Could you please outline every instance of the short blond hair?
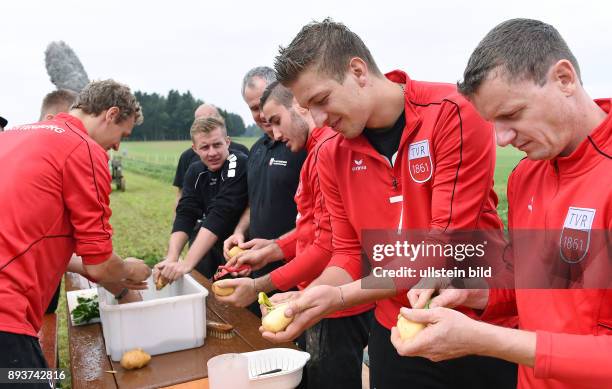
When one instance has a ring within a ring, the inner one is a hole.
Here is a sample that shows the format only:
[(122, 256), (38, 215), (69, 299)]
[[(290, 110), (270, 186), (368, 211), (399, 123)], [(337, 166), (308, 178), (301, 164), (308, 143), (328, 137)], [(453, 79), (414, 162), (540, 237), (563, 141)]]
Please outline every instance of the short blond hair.
[(208, 134), (216, 129), (220, 129), (223, 136), (227, 136), (227, 131), (223, 120), (213, 117), (209, 117), (207, 118), (199, 118), (194, 121), (191, 127), (190, 132), (191, 137), (193, 141), (195, 135), (201, 133)]
[(79, 94), (75, 103), (72, 108), (81, 110), (87, 114), (98, 115), (104, 111), (114, 107), (119, 108), (120, 112), (115, 123), (120, 123), (130, 117), (135, 116), (135, 125), (143, 124), (143, 116), (141, 106), (128, 86), (117, 82), (111, 79), (90, 82)]
[(39, 120), (44, 120), (46, 114), (55, 115), (61, 112), (68, 112), (75, 102), (77, 98), (77, 93), (71, 90), (65, 89), (58, 89), (47, 94), (44, 98), (42, 103), (40, 116)]

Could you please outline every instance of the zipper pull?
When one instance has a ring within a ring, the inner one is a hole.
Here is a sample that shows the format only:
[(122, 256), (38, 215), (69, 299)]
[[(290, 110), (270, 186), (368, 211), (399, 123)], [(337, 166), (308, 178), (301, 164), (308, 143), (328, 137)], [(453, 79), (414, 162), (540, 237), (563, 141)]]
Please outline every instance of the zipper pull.
[(392, 185), (395, 191), (396, 190), (398, 189), (398, 183), (395, 177), (393, 177), (392, 180)]

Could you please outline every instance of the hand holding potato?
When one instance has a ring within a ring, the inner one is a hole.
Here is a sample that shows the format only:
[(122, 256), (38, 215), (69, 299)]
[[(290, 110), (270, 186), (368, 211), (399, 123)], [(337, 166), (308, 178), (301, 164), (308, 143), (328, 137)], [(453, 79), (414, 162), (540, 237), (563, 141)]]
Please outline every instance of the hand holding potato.
[(284, 311), (284, 315), (288, 317), (293, 317), (293, 321), (282, 331), (274, 333), (266, 330), (263, 326), (259, 328), (263, 337), (272, 342), (277, 343), (290, 341), (296, 338), (306, 329), (310, 327), (319, 321), (325, 316), (332, 312), (341, 309), (343, 304), (339, 288), (335, 286), (323, 285), (319, 285), (300, 292), (293, 292), (278, 294), (269, 299), (276, 304), (289, 299), (288, 306)]
[(178, 279), (192, 270), (192, 268), (183, 261), (173, 261), (167, 259), (155, 265), (155, 269), (159, 270), (159, 275), (165, 277), (170, 283)]
[(276, 333), (284, 330), (293, 320), (293, 316), (286, 316), (285, 313), (286, 309), (290, 307), (288, 302), (277, 304), (272, 303), (264, 292), (259, 292), (259, 304), (266, 307), (267, 313), (262, 319), (262, 326), (265, 331)]
[(236, 232), (235, 233), (231, 235), (224, 241), (223, 246), (223, 253), (226, 260), (230, 260), (231, 258), (230, 251), (233, 247), (237, 247), (243, 244), (244, 244), (244, 240), (245, 238), (244, 234)]
[[(239, 307), (245, 307), (257, 300), (257, 292), (255, 289), (254, 280), (251, 278), (239, 278), (235, 279), (231, 279), (221, 280), (213, 283), (213, 291), (220, 302), (227, 303)], [(222, 287), (225, 289), (231, 289), (231, 292), (227, 294), (220, 294), (215, 291), (215, 284), (218, 287)]]
[(413, 308), (422, 308), (427, 304), (430, 308), (439, 307), (444, 307), (453, 308), (457, 306), (465, 306), (477, 309), (483, 309), (487, 303), (489, 294), (489, 290), (482, 284), (482, 288), (474, 289), (460, 289), (453, 286), (450, 279), (446, 278), (427, 279), (423, 278), (409, 290), (407, 296), (410, 303)]
[[(258, 270), (270, 263), (274, 261), (283, 260), (284, 255), (279, 246), (273, 240), (254, 239), (241, 246), (245, 250), (232, 257), (227, 264), (230, 266), (239, 267), (245, 265), (249, 265), (252, 270)], [(239, 275), (244, 276), (244, 273)]]
[[(402, 338), (399, 327), (393, 327), (391, 333), (391, 342), (401, 356), (422, 356), (435, 362), (482, 352), (477, 346), (481, 334), (479, 330), (480, 325), (490, 326), (491, 325), (473, 320), (459, 312), (448, 308), (416, 309), (401, 308), (400, 315), (409, 322), (413, 323), (410, 328), (404, 328), (416, 333), (404, 334), (413, 336), (406, 339)], [(425, 327), (418, 331), (419, 324)]]

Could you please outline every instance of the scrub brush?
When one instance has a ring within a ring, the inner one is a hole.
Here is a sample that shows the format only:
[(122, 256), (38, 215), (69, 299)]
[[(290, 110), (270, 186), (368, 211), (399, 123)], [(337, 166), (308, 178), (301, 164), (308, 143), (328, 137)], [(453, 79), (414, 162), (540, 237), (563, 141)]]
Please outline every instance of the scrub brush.
[(207, 331), (207, 335), (215, 338), (222, 339), (230, 339), (234, 337), (235, 333), (233, 329), (234, 327), (230, 324), (211, 321), (207, 321), (206, 325)]

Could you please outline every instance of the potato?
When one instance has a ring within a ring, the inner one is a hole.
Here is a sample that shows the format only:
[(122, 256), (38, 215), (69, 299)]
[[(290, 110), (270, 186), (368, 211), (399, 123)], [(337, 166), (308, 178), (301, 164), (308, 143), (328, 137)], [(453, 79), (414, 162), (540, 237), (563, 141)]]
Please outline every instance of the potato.
[(217, 281), (212, 284), (212, 290), (215, 295), (220, 296), (228, 296), (232, 294), (236, 288), (232, 287), (228, 287), (224, 288), (219, 286)]
[(162, 289), (167, 285), (169, 280), (160, 274), (156, 282), (156, 290), (158, 290), (158, 291)]
[(246, 250), (241, 249), (239, 246), (235, 246), (231, 248), (228, 253), (230, 258), (231, 258)]
[(122, 367), (128, 370), (137, 369), (141, 368), (147, 365), (151, 359), (151, 356), (139, 348), (123, 353), (120, 363)]
[(276, 305), (269, 311), (267, 315), (262, 318), (262, 325), (265, 330), (270, 332), (275, 333), (282, 331), (293, 321), (293, 317), (286, 317), (284, 313), (286, 308), (288, 308), (289, 303), (281, 303), (283, 304)]
[(400, 314), (398, 317), (397, 325), (396, 325), (398, 329), (400, 334), (400, 338), (404, 341), (413, 339), (419, 332), (423, 330), (427, 326), (424, 324), (411, 321), (405, 318)]

